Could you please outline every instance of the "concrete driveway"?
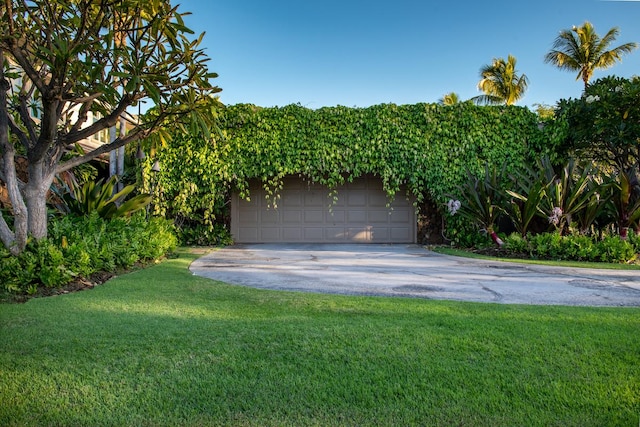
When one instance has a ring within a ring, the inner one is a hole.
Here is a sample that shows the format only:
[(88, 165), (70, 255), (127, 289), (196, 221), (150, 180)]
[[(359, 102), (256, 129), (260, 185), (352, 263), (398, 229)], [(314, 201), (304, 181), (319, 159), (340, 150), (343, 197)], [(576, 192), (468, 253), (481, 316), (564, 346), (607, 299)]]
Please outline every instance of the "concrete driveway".
[(539, 266), (514, 263), (487, 261), (441, 255), (417, 245), (284, 244), (261, 244), (236, 246), (215, 250), (195, 261), (190, 268), (194, 274), (228, 283), (265, 289), (356, 295), (407, 297), (518, 304), (600, 306), (640, 306), (640, 271), (622, 271)]

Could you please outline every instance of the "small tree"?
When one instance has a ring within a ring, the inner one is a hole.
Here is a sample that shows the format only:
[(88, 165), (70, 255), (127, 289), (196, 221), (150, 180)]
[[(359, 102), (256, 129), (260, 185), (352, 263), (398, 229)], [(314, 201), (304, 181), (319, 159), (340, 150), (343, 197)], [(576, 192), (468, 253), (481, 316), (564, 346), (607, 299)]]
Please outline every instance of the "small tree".
[(450, 106), (457, 104), (461, 102), (459, 95), (455, 92), (451, 92), (444, 95), (443, 96), (443, 97), (438, 100), (439, 105)]
[(512, 105), (522, 98), (528, 86), (528, 77), (524, 74), (518, 75), (516, 68), (516, 58), (510, 54), (506, 61), (502, 58), (494, 58), (491, 64), (483, 66), (480, 71), (481, 80), (478, 84), (478, 89), (485, 93), (472, 99), (481, 104), (504, 105)]
[(561, 69), (578, 72), (575, 80), (582, 80), (586, 89), (595, 69), (605, 69), (611, 67), (621, 60), (623, 54), (629, 53), (638, 46), (635, 42), (626, 43), (611, 49), (610, 46), (619, 34), (619, 29), (615, 27), (610, 29), (602, 38), (596, 33), (591, 23), (587, 21), (580, 27), (573, 26), (571, 30), (562, 30), (554, 42), (552, 50), (545, 57), (545, 62), (555, 65)]
[(598, 80), (588, 86), (583, 96), (579, 99), (561, 100), (558, 105), (558, 118), (567, 122), (567, 133), (565, 137), (565, 145), (579, 151), (582, 156), (590, 157), (611, 166), (616, 170), (623, 172), (640, 166), (640, 102), (640, 77), (628, 79), (610, 76)]
[[(216, 100), (212, 95), (220, 90), (209, 82), (218, 75), (209, 71), (206, 64), (208, 59), (199, 45), (203, 35), (193, 40), (188, 37), (193, 32), (184, 26), (183, 15), (167, 1), (130, 0), (124, 1), (92, 0), (53, 0), (42, 2), (3, 0), (0, 7), (0, 184), (6, 187), (11, 203), (12, 228), (0, 214), (0, 239), (13, 254), (18, 254), (25, 248), (28, 234), (39, 240), (47, 236), (46, 195), (56, 175), (134, 141), (154, 135), (164, 138), (161, 124), (170, 121), (174, 127), (190, 125), (206, 133), (213, 124)], [(81, 156), (62, 162), (62, 156), (79, 141), (114, 125), (128, 109), (144, 99), (150, 99), (155, 105), (151, 114), (146, 114), (127, 135), (121, 134), (113, 141)], [(16, 171), (16, 158), (19, 154), (27, 158), (28, 181), (20, 180)], [(88, 112), (100, 113), (102, 118), (93, 123), (88, 123)]]

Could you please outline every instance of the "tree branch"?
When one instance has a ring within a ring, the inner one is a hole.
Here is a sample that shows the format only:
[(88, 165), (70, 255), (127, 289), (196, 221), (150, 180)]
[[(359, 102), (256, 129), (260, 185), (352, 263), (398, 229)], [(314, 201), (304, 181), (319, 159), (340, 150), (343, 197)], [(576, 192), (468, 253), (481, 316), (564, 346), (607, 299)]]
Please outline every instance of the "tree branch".
[(127, 107), (131, 106), (135, 100), (135, 96), (130, 94), (124, 94), (116, 108), (107, 116), (97, 121), (91, 125), (81, 129), (73, 129), (63, 138), (62, 145), (71, 145), (89, 137), (104, 129), (114, 126), (121, 115), (125, 112)]
[(101, 146), (83, 156), (75, 157), (65, 162), (58, 165), (55, 172), (58, 174), (64, 172), (94, 159), (101, 155), (117, 149), (137, 140), (145, 138), (152, 133), (152, 129), (144, 129), (138, 128), (131, 133), (124, 137), (119, 137), (112, 142)]

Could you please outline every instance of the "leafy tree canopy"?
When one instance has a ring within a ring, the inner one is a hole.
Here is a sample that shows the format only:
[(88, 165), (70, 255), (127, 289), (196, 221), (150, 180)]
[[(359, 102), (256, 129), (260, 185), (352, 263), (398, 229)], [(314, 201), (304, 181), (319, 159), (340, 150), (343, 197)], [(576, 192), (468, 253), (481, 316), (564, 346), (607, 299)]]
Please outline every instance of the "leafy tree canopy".
[[(10, 196), (13, 228), (0, 216), (0, 237), (7, 248), (16, 254), (23, 250), (28, 234), (38, 239), (47, 236), (46, 194), (56, 174), (65, 171), (133, 141), (155, 135), (164, 140), (168, 134), (160, 132), (162, 123), (207, 133), (213, 127), (217, 101), (212, 95), (220, 90), (210, 82), (217, 75), (208, 70), (207, 57), (199, 46), (203, 35), (192, 39), (192, 31), (184, 25), (182, 14), (166, 0), (61, 0), (39, 1), (4, 0), (0, 5), (0, 149), (0, 181)], [(121, 134), (112, 142), (84, 155), (62, 162), (62, 158), (77, 142), (113, 125), (132, 107), (146, 99), (154, 104), (152, 112), (132, 121), (134, 127), (127, 135)], [(20, 180), (16, 173), (15, 155), (24, 155), (28, 162), (28, 181)], [(99, 113), (100, 120), (89, 122), (89, 112)]]
[(516, 68), (516, 58), (510, 54), (507, 60), (500, 58), (494, 58), (491, 64), (486, 65), (481, 68), (480, 73), (481, 80), (478, 84), (478, 89), (485, 93), (473, 99), (480, 104), (499, 105), (512, 105), (522, 98), (528, 86), (528, 77), (524, 74), (518, 75)]
[(597, 80), (588, 86), (582, 97), (577, 99), (561, 100), (558, 105), (557, 115), (566, 124), (564, 142), (566, 147), (579, 150), (582, 154), (610, 164), (620, 171), (626, 171), (631, 168), (640, 166), (640, 102), (640, 77), (635, 77), (628, 79), (610, 76)]
[(633, 42), (623, 44), (613, 48), (610, 47), (619, 34), (619, 29), (615, 27), (611, 28), (603, 38), (599, 36), (590, 22), (586, 21), (579, 27), (573, 26), (571, 30), (562, 30), (554, 42), (552, 50), (545, 55), (545, 62), (552, 64), (564, 70), (578, 72), (575, 80), (582, 80), (586, 88), (595, 70), (609, 68), (622, 59), (622, 54), (627, 54), (637, 48), (637, 43)]

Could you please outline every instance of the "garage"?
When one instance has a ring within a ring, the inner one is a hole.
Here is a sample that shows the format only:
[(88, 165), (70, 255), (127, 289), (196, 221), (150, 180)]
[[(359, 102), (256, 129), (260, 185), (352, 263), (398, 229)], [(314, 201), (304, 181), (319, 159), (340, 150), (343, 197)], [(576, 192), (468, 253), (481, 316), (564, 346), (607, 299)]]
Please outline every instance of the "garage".
[(256, 181), (250, 182), (250, 201), (242, 200), (237, 193), (232, 194), (231, 217), (231, 232), (236, 243), (416, 243), (417, 216), (411, 200), (406, 200), (404, 188), (390, 205), (380, 179), (373, 176), (365, 176), (356, 179), (337, 188), (337, 201), (332, 204), (329, 189), (324, 186), (307, 182), (297, 177), (288, 177), (284, 179), (280, 198), (275, 208), (268, 200), (260, 182)]

